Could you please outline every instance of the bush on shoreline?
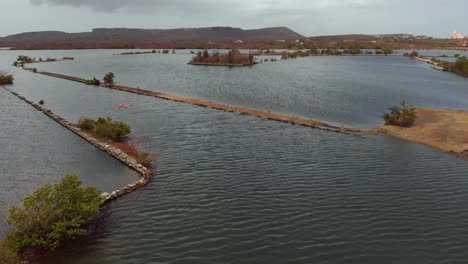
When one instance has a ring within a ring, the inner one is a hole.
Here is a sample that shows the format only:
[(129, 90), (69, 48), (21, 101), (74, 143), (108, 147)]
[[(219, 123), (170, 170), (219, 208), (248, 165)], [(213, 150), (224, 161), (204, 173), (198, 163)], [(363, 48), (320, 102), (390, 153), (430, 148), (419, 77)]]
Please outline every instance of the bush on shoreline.
[(83, 117), (79, 119), (78, 123), (78, 127), (83, 130), (91, 130), (95, 128), (95, 120), (88, 118)]
[(19, 257), (16, 253), (12, 251), (1, 242), (0, 243), (0, 263), (5, 264), (19, 264), (21, 263), (21, 259)]
[(65, 241), (79, 238), (87, 233), (87, 225), (90, 218), (97, 216), (104, 201), (99, 191), (93, 187), (84, 188), (78, 176), (74, 175), (68, 175), (55, 185), (45, 185), (34, 192), (34, 194), (23, 199), (23, 207), (12, 207), (9, 211), (8, 222), (12, 225), (13, 229), (8, 232), (5, 239), (5, 246), (8, 252), (19, 254), (28, 250), (42, 250), (53, 251)]
[(14, 79), (13, 75), (3, 74), (0, 73), (0, 85), (6, 85), (13, 84), (14, 80)]
[(415, 122), (417, 118), (416, 109), (412, 106), (405, 103), (407, 102), (403, 101), (402, 101), (399, 106), (394, 106), (389, 109), (391, 111), (388, 113), (384, 114), (383, 119), (384, 117), (385, 124), (389, 125), (393, 125), (405, 127), (409, 127), (413, 125)]
[(463, 75), (468, 77), (468, 58), (464, 57), (459, 57), (452, 67), (450, 68), (456, 72), (460, 73)]
[(105, 118), (100, 117), (96, 120), (88, 118), (83, 117), (78, 120), (78, 127), (83, 130), (92, 130), (96, 135), (98, 137), (105, 140), (112, 140), (116, 142), (120, 142), (124, 140), (127, 135), (131, 133), (131, 127), (127, 124), (122, 122), (114, 121), (109, 117)]
[(151, 168), (154, 160), (153, 156), (152, 158), (149, 153), (145, 151), (137, 151), (138, 154), (136, 158), (136, 161), (140, 164), (148, 168)]
[(88, 85), (100, 86), (100, 80), (99, 80), (94, 77), (94, 78), (89, 80), (85, 80), (85, 84)]
[(107, 87), (112, 87), (114, 85), (114, 81), (115, 77), (114, 73), (110, 72), (106, 74), (103, 79), (104, 83)]

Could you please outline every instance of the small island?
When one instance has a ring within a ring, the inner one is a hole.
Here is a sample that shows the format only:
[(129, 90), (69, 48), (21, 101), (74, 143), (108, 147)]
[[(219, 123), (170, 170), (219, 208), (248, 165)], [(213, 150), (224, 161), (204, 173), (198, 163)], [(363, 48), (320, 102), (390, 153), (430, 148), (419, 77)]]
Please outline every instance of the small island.
[(239, 50), (233, 49), (225, 54), (221, 54), (218, 52), (213, 52), (213, 54), (209, 54), (208, 50), (199, 51), (196, 56), (192, 58), (192, 60), (188, 64), (194, 65), (217, 66), (241, 67), (246, 66), (251, 66), (257, 64), (254, 57), (254, 53), (242, 54)]

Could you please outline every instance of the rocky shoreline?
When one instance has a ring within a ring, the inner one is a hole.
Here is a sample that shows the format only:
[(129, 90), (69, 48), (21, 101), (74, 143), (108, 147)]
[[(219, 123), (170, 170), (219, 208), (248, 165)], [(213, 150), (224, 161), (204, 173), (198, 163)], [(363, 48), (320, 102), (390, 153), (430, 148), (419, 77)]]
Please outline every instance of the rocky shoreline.
[(50, 118), (99, 149), (107, 153), (123, 163), (130, 168), (140, 174), (140, 179), (118, 190), (113, 191), (109, 193), (106, 192), (102, 194), (106, 203), (128, 194), (149, 183), (152, 175), (152, 171), (140, 164), (131, 156), (130, 156), (119, 149), (86, 133), (74, 124), (55, 114), (50, 110), (43, 107), (29, 100), (15, 92), (5, 87), (2, 87), (18, 98), (30, 105)]

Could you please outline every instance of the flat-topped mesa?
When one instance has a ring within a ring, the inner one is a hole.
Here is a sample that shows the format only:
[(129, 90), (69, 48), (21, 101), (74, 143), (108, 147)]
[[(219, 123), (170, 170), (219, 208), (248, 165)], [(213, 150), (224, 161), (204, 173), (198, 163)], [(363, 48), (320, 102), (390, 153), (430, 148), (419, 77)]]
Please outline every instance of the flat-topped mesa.
[(208, 50), (199, 51), (197, 55), (193, 57), (189, 64), (194, 65), (219, 66), (239, 67), (240, 66), (251, 66), (257, 64), (255, 60), (254, 53), (243, 54), (238, 51), (234, 49), (225, 54), (221, 54), (218, 52), (213, 52), (213, 54), (209, 54)]

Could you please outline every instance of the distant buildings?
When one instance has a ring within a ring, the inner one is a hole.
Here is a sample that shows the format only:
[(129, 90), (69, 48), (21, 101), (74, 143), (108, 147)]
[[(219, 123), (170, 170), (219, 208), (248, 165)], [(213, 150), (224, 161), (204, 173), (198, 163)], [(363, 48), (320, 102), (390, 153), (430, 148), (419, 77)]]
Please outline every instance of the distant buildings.
[(456, 31), (454, 31), (451, 36), (451, 39), (463, 39), (464, 37), (463, 35)]
[(237, 40), (233, 43), (238, 44), (242, 44), (245, 42), (241, 40)]

